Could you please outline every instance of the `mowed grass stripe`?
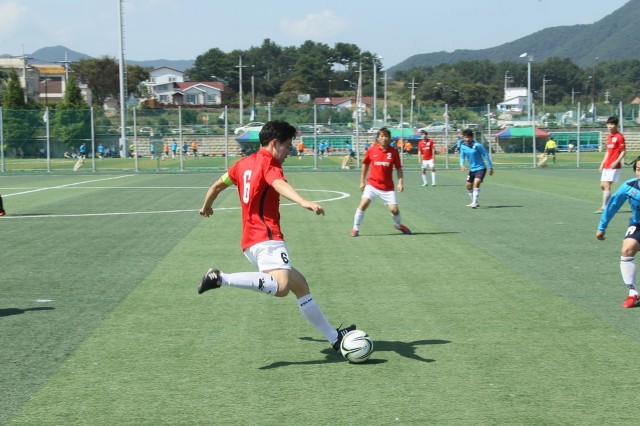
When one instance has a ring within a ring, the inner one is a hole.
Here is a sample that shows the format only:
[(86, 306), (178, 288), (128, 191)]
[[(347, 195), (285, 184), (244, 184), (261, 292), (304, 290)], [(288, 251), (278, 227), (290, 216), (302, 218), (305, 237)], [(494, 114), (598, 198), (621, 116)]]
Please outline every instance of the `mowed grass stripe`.
[[(423, 213), (408, 199), (400, 206), (417, 235), (403, 236), (392, 229), (389, 216), (380, 205), (373, 206), (365, 220), (362, 238), (347, 237), (356, 200), (352, 198), (327, 205), (328, 215), (320, 219), (297, 207), (285, 211), (285, 230), (295, 265), (308, 276), (314, 295), (331, 321), (355, 321), (372, 335), (377, 346), (371, 362), (357, 367), (340, 360), (317, 333), (302, 320), (292, 298), (277, 301), (266, 296), (225, 288), (197, 297), (195, 287), (203, 269), (217, 261), (227, 271), (250, 270), (238, 247), (239, 213), (221, 212), (199, 224), (166, 256), (176, 263), (161, 262), (47, 383), (15, 420), (18, 424), (92, 423), (153, 424), (298, 424), (306, 422), (388, 424), (397, 420), (408, 423), (629, 423), (633, 420), (626, 407), (626, 396), (636, 388), (628, 382), (627, 360), (638, 350), (638, 343), (571, 300), (519, 271), (516, 265), (481, 244), (486, 236), (501, 229), (509, 219), (484, 215), (493, 211), (463, 210), (453, 192), (449, 196), (458, 207), (450, 216)], [(352, 191), (353, 175), (295, 175), (291, 180), (308, 187), (326, 176), (332, 188)], [(482, 217), (488, 229), (478, 236), (465, 224)]]

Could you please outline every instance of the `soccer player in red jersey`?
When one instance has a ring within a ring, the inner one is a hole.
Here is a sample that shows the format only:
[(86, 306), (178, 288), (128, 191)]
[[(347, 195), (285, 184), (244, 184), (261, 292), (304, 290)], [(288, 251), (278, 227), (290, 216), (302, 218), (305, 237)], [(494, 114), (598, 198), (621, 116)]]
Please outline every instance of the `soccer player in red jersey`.
[(419, 155), (418, 158), (419, 166), (421, 167), (423, 186), (428, 186), (428, 180), (426, 172), (427, 168), (429, 168), (431, 172), (432, 187), (436, 185), (435, 154), (435, 142), (431, 139), (429, 139), (426, 130), (421, 130), (422, 138), (418, 145), (418, 151)]
[(600, 214), (606, 207), (611, 195), (611, 191), (612, 183), (619, 181), (621, 166), (626, 153), (625, 140), (624, 136), (618, 131), (618, 125), (619, 121), (617, 117), (609, 117), (606, 123), (609, 133), (607, 137), (606, 144), (607, 151), (599, 168), (601, 175), (601, 179), (600, 186), (603, 192), (603, 197), (602, 206), (594, 213)]
[(280, 226), (279, 200), (281, 195), (318, 215), (324, 215), (324, 208), (316, 203), (305, 199), (287, 182), (283, 174), (282, 164), (288, 156), (297, 132), (295, 128), (285, 121), (270, 121), (264, 125), (259, 135), (261, 147), (257, 152), (236, 162), (232, 167), (209, 188), (199, 214), (207, 218), (213, 214), (212, 205), (220, 193), (231, 185), (236, 185), (242, 208), (242, 228), (241, 247), (246, 257), (260, 272), (225, 273), (211, 267), (203, 277), (198, 288), (198, 294), (224, 286), (247, 289), (278, 297), (284, 297), (291, 292), (296, 296), (301, 313), (317, 330), (321, 332), (337, 352), (343, 336), (348, 332), (356, 329), (355, 324), (345, 328), (333, 328), (326, 319), (321, 310), (312, 297), (305, 277), (292, 265)]
[[(401, 218), (397, 203), (392, 176), (393, 168), (395, 167), (398, 180), (397, 188), (398, 192), (403, 192), (403, 172), (398, 150), (390, 146), (390, 130), (383, 126), (377, 133), (377, 143), (373, 144), (366, 152), (361, 173), (360, 189), (363, 193), (360, 203), (355, 213), (353, 228), (351, 232), (352, 237), (359, 237), (359, 228), (369, 204), (380, 197), (390, 210), (394, 223), (394, 227), (405, 234), (411, 234), (410, 230), (401, 223)], [(370, 169), (370, 174), (367, 178)]]

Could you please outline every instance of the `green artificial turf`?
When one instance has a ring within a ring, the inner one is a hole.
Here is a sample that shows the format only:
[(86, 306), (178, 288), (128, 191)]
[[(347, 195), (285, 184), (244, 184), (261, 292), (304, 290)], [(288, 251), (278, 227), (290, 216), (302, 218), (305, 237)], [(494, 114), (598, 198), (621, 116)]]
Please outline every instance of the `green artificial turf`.
[(307, 198), (321, 201), (327, 215), (319, 217), (283, 199), (282, 224), (293, 263), (308, 279), (314, 298), (334, 326), (355, 323), (373, 337), (375, 350), (369, 362), (357, 365), (345, 362), (300, 315), (293, 294), (283, 299), (226, 287), (197, 296), (197, 282), (209, 266), (228, 272), (253, 270), (239, 249), (240, 219), (237, 196), (230, 188), (220, 197), (215, 214), (206, 220), (196, 214), (207, 188), (220, 172), (166, 175), (145, 174), (13, 175), (0, 177), (0, 189), (9, 215), (0, 219), (1, 258), (0, 281), (0, 424), (41, 425), (358, 424), (636, 424), (632, 401), (640, 388), (632, 377), (640, 344), (639, 310), (619, 307), (627, 293), (619, 275), (619, 249), (629, 214), (626, 206), (613, 221), (603, 243), (594, 238), (599, 216), (592, 214), (602, 200), (595, 168), (500, 169), (496, 173), (483, 183), (479, 209), (469, 209), (462, 171), (439, 170), (437, 187), (422, 187), (418, 171), (405, 173), (405, 191), (398, 196), (403, 223), (414, 232), (409, 237), (396, 231), (387, 210), (378, 200), (367, 211), (358, 239), (348, 236), (359, 199), (359, 171), (309, 172), (288, 171), (288, 180)]

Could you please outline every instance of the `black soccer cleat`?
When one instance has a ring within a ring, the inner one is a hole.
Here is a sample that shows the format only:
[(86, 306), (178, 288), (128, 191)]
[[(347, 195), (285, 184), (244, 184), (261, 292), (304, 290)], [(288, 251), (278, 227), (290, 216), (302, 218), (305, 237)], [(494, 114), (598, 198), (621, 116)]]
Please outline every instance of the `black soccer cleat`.
[(198, 294), (201, 294), (211, 289), (215, 289), (221, 287), (220, 270), (214, 268), (210, 268), (203, 276), (198, 287)]
[(340, 344), (344, 336), (348, 333), (352, 331), (356, 330), (356, 326), (357, 325), (353, 324), (345, 328), (337, 328), (336, 330), (338, 334), (337, 340), (333, 343), (333, 347), (336, 352), (340, 352)]

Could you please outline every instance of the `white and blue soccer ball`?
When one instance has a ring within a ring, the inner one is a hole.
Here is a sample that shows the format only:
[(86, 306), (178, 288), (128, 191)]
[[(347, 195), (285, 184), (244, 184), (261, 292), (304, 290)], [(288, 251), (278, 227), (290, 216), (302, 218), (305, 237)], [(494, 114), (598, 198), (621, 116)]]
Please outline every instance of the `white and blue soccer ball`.
[(361, 363), (369, 359), (373, 351), (373, 342), (369, 335), (365, 331), (359, 330), (354, 330), (347, 333), (342, 339), (340, 346), (340, 350), (345, 359), (352, 363)]

